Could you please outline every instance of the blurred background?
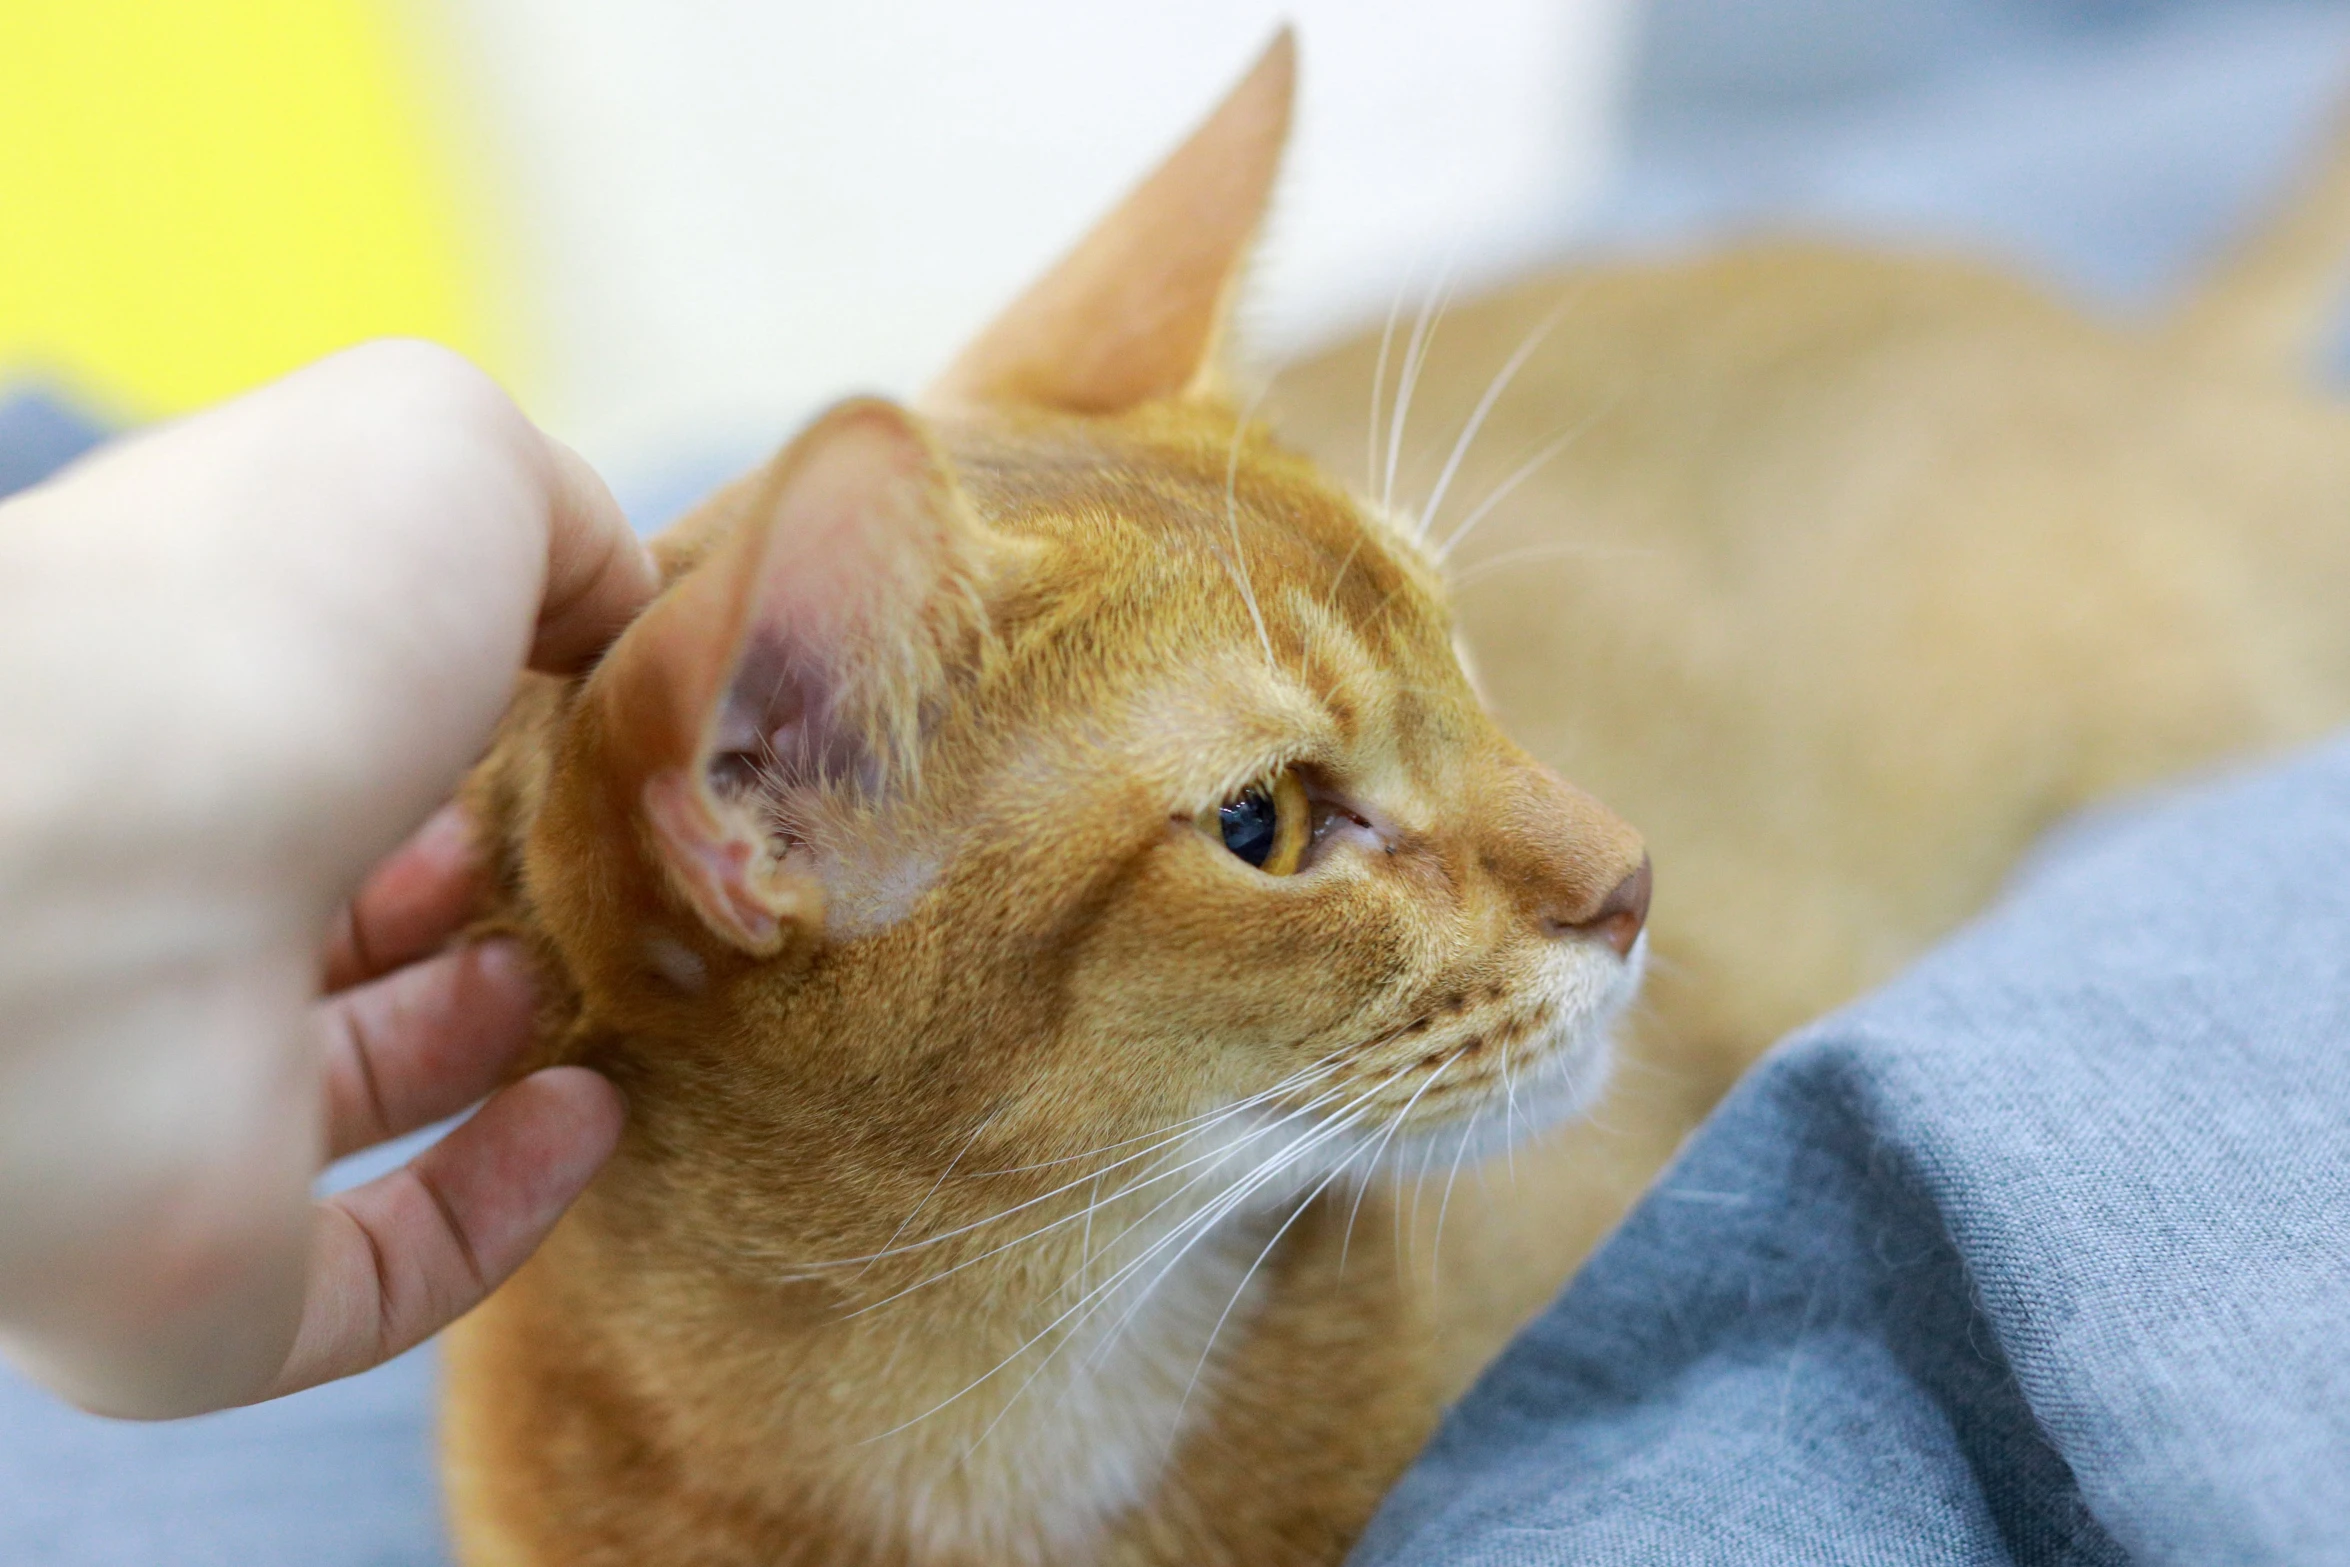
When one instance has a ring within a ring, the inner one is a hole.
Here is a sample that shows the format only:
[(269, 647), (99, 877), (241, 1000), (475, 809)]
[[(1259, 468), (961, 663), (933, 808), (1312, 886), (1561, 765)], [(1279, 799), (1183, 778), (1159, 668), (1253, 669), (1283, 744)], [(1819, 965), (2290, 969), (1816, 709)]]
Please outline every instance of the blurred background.
[[(465, 349), (601, 467), (646, 527), (779, 444), (811, 409), (851, 389), (909, 394), (1211, 104), (1286, 16), (1300, 26), (1304, 79), (1298, 142), (1243, 321), (1265, 361), (1438, 292), (1574, 253), (1682, 248), (1751, 228), (1822, 230), (1988, 253), (2112, 313), (2148, 312), (2290, 180), (2350, 84), (2350, 0), (1187, 0), (993, 0), (0, 0), (0, 494), (34, 481), (108, 433), (205, 405), (354, 340), (413, 332)], [(0, 1562), (65, 1567), (435, 1567), (444, 1561), (429, 1455), (430, 1351), (348, 1384), (197, 1422), (138, 1429), (75, 1417), (0, 1375)]]
[(908, 394), (1212, 103), (1286, 15), (1300, 25), (1305, 58), (1299, 139), (1247, 307), (1248, 342), (1272, 357), (1446, 283), (1472, 283), (1577, 245), (1663, 243), (1754, 221), (1909, 231), (2005, 251), (2118, 305), (2144, 304), (2285, 174), (2340, 69), (2350, 20), (2337, 0), (1361, 0), (1194, 0), (1180, 8), (1103, 0), (868, 0), (852, 7), (755, 0), (0, 0), (0, 481), (10, 489), (95, 433), (201, 406), (353, 340), (413, 332), (464, 348), (601, 467), (647, 524), (775, 444), (817, 405), (854, 388)]
[(1062, 0), (869, 0), (852, 6), (757, 0), (0, 0), (0, 329), (0, 385), (41, 399), (27, 419), (109, 424), (198, 407), (357, 338), (404, 331), (455, 343), (500, 374), (537, 417), (585, 451), (642, 510), (772, 447), (818, 404), (857, 388), (908, 395), (1213, 104), (1288, 16), (1308, 41), (1303, 112), (1287, 186), (1249, 307), (1260, 343), (1277, 349), (1386, 303), (1396, 274), (1416, 262), (1489, 270), (1536, 252), (1598, 186), (1608, 157), (1625, 45), (1623, 0), (1481, 0), (1435, 8), (1396, 0), (1194, 0), (1180, 7)]

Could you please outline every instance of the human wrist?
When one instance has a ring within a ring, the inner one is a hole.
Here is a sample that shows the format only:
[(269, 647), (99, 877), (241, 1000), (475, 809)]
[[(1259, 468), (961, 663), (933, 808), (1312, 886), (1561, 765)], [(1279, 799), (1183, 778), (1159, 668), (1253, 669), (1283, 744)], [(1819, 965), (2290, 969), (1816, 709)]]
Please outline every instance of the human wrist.
[(308, 1194), (320, 1147), (315, 1055), (300, 1031), (309, 976), (289, 964), (152, 973), (20, 1011), (0, 1063), (0, 1345), (28, 1372), (74, 1402), (107, 1413), (149, 1417), (192, 1412), (259, 1395), (285, 1354), (298, 1316)]

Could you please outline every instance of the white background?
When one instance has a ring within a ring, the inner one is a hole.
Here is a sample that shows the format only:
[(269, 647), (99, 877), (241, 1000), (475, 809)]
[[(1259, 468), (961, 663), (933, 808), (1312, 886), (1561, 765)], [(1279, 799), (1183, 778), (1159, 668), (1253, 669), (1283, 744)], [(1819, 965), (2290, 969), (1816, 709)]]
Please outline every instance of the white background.
[(622, 483), (776, 443), (815, 406), (854, 389), (907, 395), (1208, 110), (1287, 17), (1299, 28), (1303, 90), (1293, 157), (1244, 316), (1249, 343), (1271, 353), (1370, 314), (1444, 265), (1475, 278), (1551, 244), (1586, 202), (1607, 165), (1628, 0), (1290, 0), (1198, 0), (1181, 6), (1112, 0), (464, 0), (455, 14), (472, 89), (529, 205), (505, 219), (522, 244), (514, 272), (541, 361), (529, 378), (534, 411)]

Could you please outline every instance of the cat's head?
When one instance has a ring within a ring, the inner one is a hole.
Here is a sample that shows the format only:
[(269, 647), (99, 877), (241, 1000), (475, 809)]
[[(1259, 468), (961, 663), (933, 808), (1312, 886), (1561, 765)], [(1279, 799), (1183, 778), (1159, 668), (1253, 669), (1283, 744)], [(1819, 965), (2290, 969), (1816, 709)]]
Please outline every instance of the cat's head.
[(1213, 375), (1218, 335), (1286, 133), (1292, 67), (1285, 38), (1195, 137), (956, 362), (918, 414), (875, 399), (843, 403), (662, 541), (668, 589), (545, 718), (519, 850), (530, 912), (580, 993), (579, 1049), (624, 1082), (645, 1156), (705, 1172), (675, 1188), (739, 1229), (788, 1209), (850, 1250), (903, 1215), (953, 1157), (970, 1170), (1041, 1166), (1193, 1125), (1313, 1133), (1316, 1167), (1368, 1167), (1384, 1137), (1560, 1113), (1586, 1102), (1603, 1075), (1607, 1027), (1636, 985), (1648, 873), (1637, 834), (1512, 745), (1481, 708), (1456, 656), (1440, 578), (1410, 536), (1234, 414)]

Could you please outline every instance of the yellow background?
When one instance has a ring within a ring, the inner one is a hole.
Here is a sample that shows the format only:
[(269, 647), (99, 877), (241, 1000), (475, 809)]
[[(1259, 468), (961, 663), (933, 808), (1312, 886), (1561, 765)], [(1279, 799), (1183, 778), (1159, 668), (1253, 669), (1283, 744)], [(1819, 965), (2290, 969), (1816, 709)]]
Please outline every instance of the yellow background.
[(61, 383), (117, 419), (168, 414), (219, 399), (340, 346), (387, 332), (435, 337), (503, 370), (510, 346), (500, 340), (475, 159), (416, 35), (427, 19), (395, 0), (0, 0), (0, 385), (36, 378)]

